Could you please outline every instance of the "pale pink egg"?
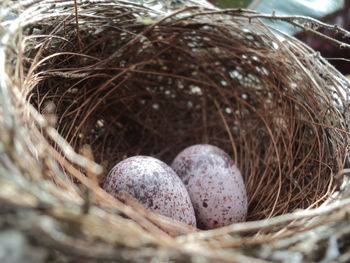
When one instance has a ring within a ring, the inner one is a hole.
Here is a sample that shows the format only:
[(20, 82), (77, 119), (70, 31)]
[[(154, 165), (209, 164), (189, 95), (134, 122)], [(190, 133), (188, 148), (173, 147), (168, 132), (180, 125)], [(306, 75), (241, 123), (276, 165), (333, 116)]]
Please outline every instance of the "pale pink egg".
[(188, 193), (182, 181), (170, 167), (161, 161), (155, 158), (146, 156), (135, 156), (126, 159), (120, 162), (112, 168), (105, 181), (103, 187), (107, 192), (117, 197), (124, 192), (132, 196), (147, 208), (154, 212), (171, 218), (195, 227), (196, 225), (196, 220), (193, 207)]
[(204, 144), (199, 144), (187, 148), (177, 155), (171, 166), (185, 184), (191, 199), (196, 215), (198, 227), (202, 229), (211, 229), (228, 225), (233, 223), (245, 221), (247, 213), (247, 195), (243, 179), (239, 170), (230, 157), (222, 150), (215, 146)]

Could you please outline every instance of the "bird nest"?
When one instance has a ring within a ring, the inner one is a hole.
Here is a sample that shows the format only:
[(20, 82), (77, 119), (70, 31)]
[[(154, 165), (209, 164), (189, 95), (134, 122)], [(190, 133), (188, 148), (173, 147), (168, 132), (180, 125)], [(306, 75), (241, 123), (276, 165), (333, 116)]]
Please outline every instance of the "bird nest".
[[(163, 261), (215, 260), (241, 262), (283, 261), (292, 258), (295, 262), (329, 260), (337, 257), (345, 262), (350, 256), (347, 237), (350, 233), (346, 215), (350, 208), (347, 192), (348, 143), (347, 116), (349, 85), (345, 78), (320, 56), (297, 40), (271, 29), (258, 20), (259, 14), (248, 10), (219, 10), (207, 7), (189, 6), (176, 10), (153, 8), (126, 1), (98, 0), (83, 1), (46, 0), (42, 1), (3, 1), (0, 29), (3, 33), (0, 48), (1, 74), (0, 107), (0, 196), (4, 218), (0, 223), (0, 229), (9, 228), (25, 234), (31, 249), (41, 248), (46, 251), (42, 257), (146, 262), (152, 259)], [(218, 146), (231, 155), (242, 172), (246, 184), (249, 206), (247, 222), (208, 231), (201, 231), (152, 213), (131, 200), (121, 202), (104, 192), (100, 186), (111, 167), (124, 158), (135, 155), (150, 155), (169, 163), (185, 147), (200, 143), (208, 143)]]

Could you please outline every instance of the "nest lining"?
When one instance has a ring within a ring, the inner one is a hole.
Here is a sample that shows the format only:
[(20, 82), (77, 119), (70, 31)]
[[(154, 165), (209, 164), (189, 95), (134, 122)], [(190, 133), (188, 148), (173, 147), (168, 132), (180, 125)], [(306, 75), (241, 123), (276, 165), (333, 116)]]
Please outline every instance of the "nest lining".
[[(103, 164), (105, 172), (128, 155), (151, 155), (169, 163), (180, 150), (190, 145), (200, 143), (209, 143), (219, 146), (233, 156), (244, 175), (250, 200), (248, 220), (260, 219), (290, 212), (298, 208), (307, 208), (328, 197), (333, 189), (330, 185), (334, 172), (339, 170), (332, 148), (327, 141), (329, 136), (327, 127), (322, 126), (326, 115), (336, 122), (331, 124), (341, 127), (340, 113), (334, 104), (329, 94), (321, 93), (305, 80), (305, 74), (296, 70), (288, 55), (286, 44), (276, 40), (258, 24), (253, 25), (261, 28), (261, 34), (254, 34), (248, 29), (242, 30), (245, 20), (240, 18), (233, 25), (216, 23), (217, 17), (211, 23), (194, 18), (185, 22), (181, 19), (163, 23), (147, 25), (137, 22), (137, 16), (124, 16), (124, 10), (118, 10), (117, 19), (112, 21), (112, 26), (100, 25), (94, 20), (86, 22), (81, 17), (77, 39), (75, 21), (73, 17), (64, 21), (64, 26), (60, 26), (60, 20), (41, 34), (52, 35), (51, 29), (55, 27), (55, 38), (46, 42), (40, 58), (34, 56), (36, 50), (31, 50), (33, 58), (39, 60), (53, 56), (37, 66), (33, 78), (40, 80), (28, 92), (31, 103), (44, 115), (50, 103), (53, 107), (51, 114), (57, 117), (56, 129), (78, 153), (85, 144), (90, 146), (97, 163)], [(304, 58), (298, 63), (311, 64), (312, 59)], [(326, 79), (321, 85), (329, 85)]]
[[(87, 2), (79, 8), (78, 21), (74, 15), (74, 4), (61, 0), (53, 13), (48, 10), (49, 5), (33, 6), (44, 16), (36, 17), (24, 26), (25, 43), (23, 57), (24, 82), (20, 87), (21, 92), (40, 114), (36, 117), (46, 123), (41, 128), (28, 121), (25, 127), (33, 129), (30, 136), (49, 144), (49, 157), (38, 156), (43, 159), (39, 169), (43, 179), (48, 178), (64, 189), (68, 195), (52, 190), (51, 194), (66, 202), (84, 199), (78, 187), (67, 180), (67, 175), (74, 183), (85, 185), (95, 193), (99, 206), (115, 205), (118, 212), (123, 212), (136, 221), (145, 229), (168, 240), (166, 236), (144, 220), (143, 216), (175, 235), (188, 231), (163, 219), (157, 219), (132, 203), (135, 212), (127, 211), (128, 207), (102, 193), (100, 189), (84, 178), (85, 174), (99, 184), (104, 177), (96, 177), (84, 161), (69, 164), (72, 159), (62, 145), (69, 147), (102, 165), (105, 173), (119, 160), (136, 154), (151, 155), (169, 163), (180, 150), (192, 144), (209, 143), (219, 146), (233, 156), (244, 175), (249, 199), (249, 221), (278, 216), (300, 209), (317, 207), (335, 192), (334, 174), (343, 169), (346, 163), (348, 135), (343, 114), (346, 101), (341, 92), (346, 86), (336, 71), (296, 40), (281, 41), (263, 24), (247, 19), (248, 14), (238, 10), (230, 14), (206, 14), (199, 8), (185, 9), (167, 19), (151, 18), (151, 22), (143, 18), (154, 12), (129, 3), (114, 3), (102, 0), (97, 8)], [(224, 242), (225, 238), (213, 234), (214, 238), (221, 240), (219, 247), (236, 246), (245, 239)], [(260, 228), (247, 224), (244, 233), (254, 232)], [(259, 238), (252, 236), (246, 244), (260, 243)], [(61, 142), (54, 135), (56, 130), (68, 143)], [(25, 108), (33, 119), (34, 109)], [(24, 20), (29, 12), (22, 14)], [(303, 219), (298, 225), (303, 226)]]

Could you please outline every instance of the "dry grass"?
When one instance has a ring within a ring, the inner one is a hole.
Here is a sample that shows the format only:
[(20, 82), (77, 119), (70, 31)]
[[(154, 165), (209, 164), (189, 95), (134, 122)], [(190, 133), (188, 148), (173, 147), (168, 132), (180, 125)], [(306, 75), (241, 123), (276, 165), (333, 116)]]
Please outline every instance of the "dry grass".
[[(76, 7), (73, 1), (44, 0), (23, 2), (21, 6), (8, 1), (3, 2), (4, 11), (19, 12), (19, 17), (10, 22), (1, 19), (0, 30), (4, 31), (0, 53), (1, 88), (0, 93), (0, 201), (28, 215), (26, 223), (10, 212), (11, 223), (46, 245), (68, 254), (95, 259), (145, 261), (155, 258), (183, 261), (193, 259), (250, 262), (274, 261), (297, 255), (310, 262), (328, 256), (324, 249), (331, 235), (340, 240), (350, 232), (342, 224), (349, 206), (346, 183), (340, 188), (343, 176), (334, 176), (348, 166), (347, 160), (349, 135), (346, 124), (348, 81), (321, 57), (293, 38), (287, 36), (283, 41), (259, 21), (252, 19), (254, 12), (238, 10), (220, 11), (195, 7), (188, 7), (169, 13), (122, 1), (85, 1)], [(117, 162), (127, 156), (139, 154), (154, 156), (169, 163), (179, 151), (189, 145), (204, 142), (216, 145), (227, 151), (235, 160), (243, 173), (249, 197), (249, 222), (210, 231), (199, 231), (150, 213), (131, 201), (125, 205), (105, 193), (99, 186), (107, 171)], [(313, 247), (319, 241), (323, 246)]]

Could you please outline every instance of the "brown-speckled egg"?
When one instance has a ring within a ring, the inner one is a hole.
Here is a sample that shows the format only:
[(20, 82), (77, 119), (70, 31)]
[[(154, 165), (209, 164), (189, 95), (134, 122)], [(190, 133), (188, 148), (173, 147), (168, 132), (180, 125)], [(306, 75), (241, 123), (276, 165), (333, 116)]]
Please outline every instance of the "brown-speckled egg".
[(192, 226), (196, 226), (196, 220), (193, 207), (188, 193), (182, 181), (170, 167), (161, 161), (155, 158), (146, 156), (135, 156), (126, 159), (120, 162), (112, 168), (105, 181), (103, 187), (105, 190), (116, 197), (124, 192), (130, 195), (152, 211), (159, 214), (163, 215)]
[(196, 215), (198, 227), (202, 229), (211, 229), (228, 225), (237, 222), (245, 221), (247, 212), (247, 198), (246, 191), (243, 179), (239, 170), (230, 157), (222, 150), (215, 146), (204, 144), (199, 144), (187, 148), (177, 155), (171, 166), (185, 184), (191, 199)]

